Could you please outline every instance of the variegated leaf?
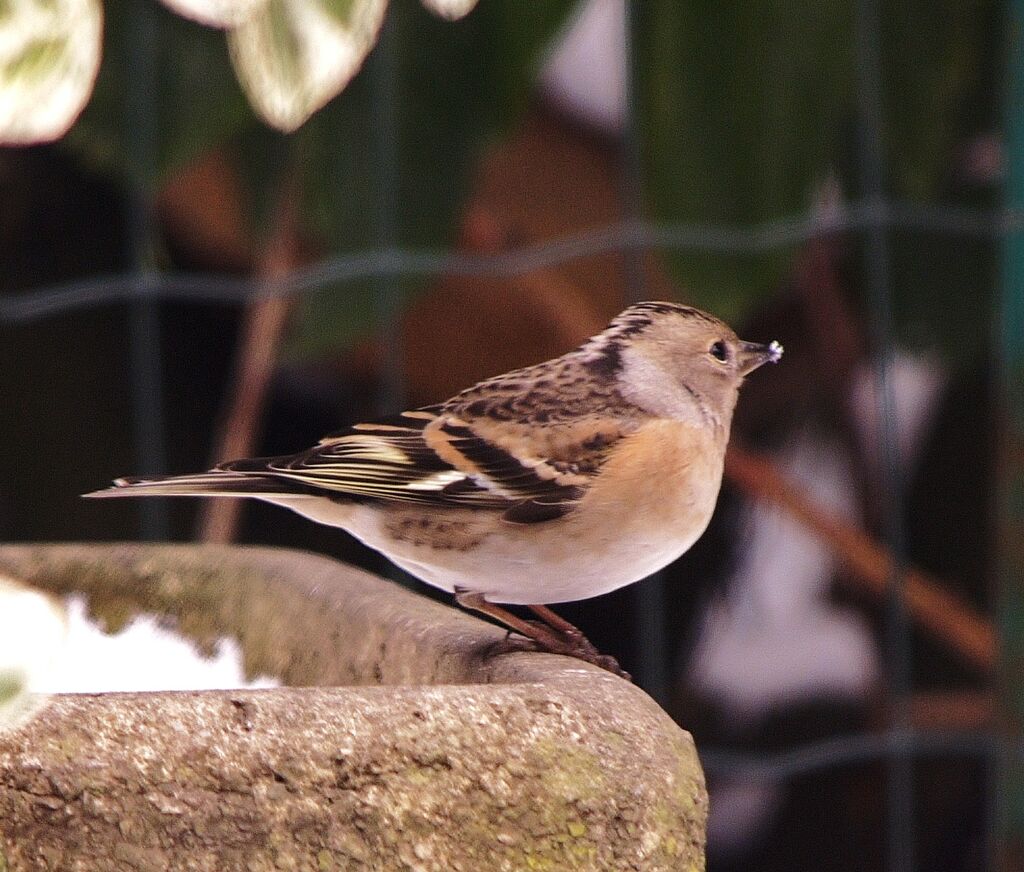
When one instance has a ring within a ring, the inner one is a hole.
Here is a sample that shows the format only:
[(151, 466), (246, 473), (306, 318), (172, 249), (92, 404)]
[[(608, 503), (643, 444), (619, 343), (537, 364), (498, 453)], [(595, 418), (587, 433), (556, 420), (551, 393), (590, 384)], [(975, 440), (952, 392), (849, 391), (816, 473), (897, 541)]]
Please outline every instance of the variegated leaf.
[(477, 0), (422, 0), (424, 6), (432, 12), (441, 17), (451, 20), (456, 20), (465, 16), (475, 7)]
[(182, 16), (213, 27), (227, 28), (239, 25), (264, 4), (265, 0), (161, 0), (171, 10)]
[(99, 0), (0, 0), (0, 144), (27, 144), (56, 140), (69, 129), (90, 98), (100, 62), (102, 37), (102, 9)]
[(269, 0), (258, 11), (228, 34), (230, 53), (235, 70), (252, 106), (269, 124), (285, 132), (293, 131), (342, 90), (355, 74), (376, 41), (386, 8), (386, 0)]

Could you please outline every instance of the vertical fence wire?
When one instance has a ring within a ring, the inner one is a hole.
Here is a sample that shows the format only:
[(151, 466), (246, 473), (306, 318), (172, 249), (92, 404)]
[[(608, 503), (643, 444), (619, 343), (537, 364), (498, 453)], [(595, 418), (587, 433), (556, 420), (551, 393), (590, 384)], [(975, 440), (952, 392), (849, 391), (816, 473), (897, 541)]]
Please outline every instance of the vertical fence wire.
[[(394, 10), (389, 7), (370, 63), (372, 76), (376, 186), (374, 232), (378, 248), (391, 252), (397, 241), (398, 134), (397, 103), (398, 67), (398, 38)], [(399, 411), (404, 403), (403, 353), (400, 328), (401, 290), (399, 276), (380, 276), (373, 281), (376, 314), (381, 327), (381, 354), (380, 377), (377, 394), (377, 405), (382, 412), (392, 414)]]
[[(910, 730), (911, 652), (910, 626), (905, 600), (906, 549), (903, 514), (902, 471), (898, 449), (892, 377), (893, 352), (892, 295), (888, 229), (884, 221), (874, 221), (865, 229), (863, 262), (874, 384), (879, 487), (885, 532), (893, 558), (886, 599), (886, 631), (892, 711), (891, 715), (892, 747), (887, 763), (887, 787), (888, 869), (892, 872), (911, 872), (914, 868), (914, 844), (915, 830), (913, 760), (903, 740)], [(869, 207), (883, 213), (886, 205), (886, 181), (882, 139), (883, 121), (883, 101), (880, 5), (878, 0), (858, 0), (856, 11), (855, 39), (856, 87), (858, 114), (858, 166), (862, 196)]]
[[(911, 730), (909, 712), (912, 661), (910, 626), (903, 593), (906, 558), (903, 493), (892, 382), (892, 294), (889, 234), (893, 226), (915, 226), (887, 197), (883, 146), (883, 89), (879, 0), (858, 0), (856, 7), (856, 76), (859, 137), (857, 151), (862, 200), (848, 229), (863, 231), (863, 267), (874, 362), (879, 465), (886, 537), (895, 561), (886, 605), (889, 676), (894, 704), (891, 729), (885, 737), (842, 737), (818, 747), (796, 748), (789, 759), (720, 759), (718, 768), (782, 778), (855, 760), (883, 759), (887, 765), (888, 872), (911, 872), (915, 863), (914, 755), (929, 752), (924, 738)], [(1018, 215), (1024, 208), (1024, 50), (1024, 0), (1010, 0), (1011, 42), (1006, 127), (1009, 176), (1006, 204), (1012, 216), (1005, 242), (1000, 344), (1003, 364), (1002, 396), (1008, 403), (1009, 450), (1004, 452), (1001, 482), (1002, 574), (1003, 705), (1007, 721), (1000, 769), (993, 863), (1008, 871), (1024, 868), (1024, 768), (1019, 737), (1024, 711), (1019, 675), (1024, 671), (1024, 389), (1024, 227)], [(388, 269), (365, 266), (363, 280), (371, 282), (382, 335), (382, 367), (378, 403), (385, 412), (400, 409), (404, 398), (400, 325), (401, 282), (409, 276), (452, 268), (453, 262), (416, 256), (398, 247), (398, 21), (390, 10), (370, 63), (374, 105), (377, 194), (373, 219), (377, 252), (364, 253), (390, 263)], [(128, 242), (133, 271), (125, 280), (133, 293), (128, 307), (133, 427), (139, 472), (146, 475), (165, 471), (165, 453), (158, 297), (170, 287), (156, 273), (154, 216), (145, 185), (135, 195), (131, 209)], [(627, 0), (625, 30), (627, 98), (622, 137), (622, 200), (625, 222), (596, 247), (621, 253), (628, 302), (644, 297), (644, 245), (659, 245), (681, 251), (714, 246), (714, 227), (651, 228), (643, 222), (641, 132), (637, 116), (636, 43), (642, 4)], [(132, 72), (125, 98), (132, 166), (143, 175), (156, 164), (156, 53), (159, 19), (152, 3), (135, 0), (127, 35)], [(665, 590), (658, 576), (636, 586), (638, 682), (657, 699), (664, 700), (670, 679), (668, 636), (663, 622)], [(794, 231), (782, 226), (777, 239), (761, 227), (743, 233), (720, 231), (719, 251), (757, 251), (791, 242)], [(162, 500), (139, 500), (143, 539), (162, 539), (168, 535), (167, 509)], [(955, 737), (931, 751), (953, 757), (961, 752), (988, 760), (991, 736)], [(540, 259), (549, 264), (581, 256), (575, 248), (555, 245)], [(499, 275), (509, 270), (496, 260), (492, 265), (469, 263), (466, 274)], [(324, 269), (304, 290), (314, 290), (330, 277)], [(19, 318), (28, 321), (54, 313), (45, 308)], [(970, 221), (947, 232), (968, 234)], [(708, 768), (715, 768), (714, 752), (704, 757)]]
[[(156, 475), (166, 471), (164, 405), (160, 350), (161, 340), (159, 301), (154, 293), (156, 262), (154, 250), (155, 228), (151, 190), (157, 156), (157, 124), (155, 95), (157, 84), (157, 48), (159, 44), (158, 9), (148, 0), (135, 0), (127, 31), (129, 64), (131, 69), (126, 90), (125, 127), (130, 158), (137, 177), (144, 180), (131, 195), (128, 218), (128, 250), (134, 273), (130, 280), (134, 298), (128, 308), (128, 326), (131, 409), (137, 467), (140, 475)], [(169, 520), (166, 500), (137, 500), (140, 522), (140, 535), (143, 540), (163, 540), (169, 538)]]
[[(665, 578), (661, 571), (635, 585), (637, 681), (655, 700), (664, 705), (667, 701), (670, 680), (668, 666), (670, 654), (664, 619), (666, 612)], [(638, 103), (635, 42), (640, 12), (638, 0), (626, 0), (623, 40), (624, 49), (625, 107), (621, 137), (620, 186), (624, 216), (627, 223), (640, 224), (643, 214), (643, 176), (641, 159), (641, 137), (637, 107)], [(626, 303), (635, 303), (647, 296), (643, 265), (646, 248), (634, 246), (622, 251)]]
[[(999, 687), (1002, 739), (994, 786), (995, 805), (989, 854), (992, 868), (1008, 872), (1024, 869), (1024, 755), (1021, 748), (1021, 735), (1024, 730), (1024, 228), (1018, 225), (1010, 227), (1003, 243), (1002, 289), (997, 347), (1000, 351), (999, 395), (1002, 430), (996, 487), (998, 495), (999, 596), (997, 601), (999, 636), (1001, 641)], [(1024, 0), (1013, 0), (1009, 3), (1004, 122), (1006, 165), (1005, 206), (1012, 211), (1024, 208)]]
[[(398, 241), (398, 221), (397, 217), (399, 152), (397, 107), (399, 78), (399, 33), (394, 9), (389, 6), (369, 65), (372, 87), (375, 156), (374, 167), (376, 178), (373, 221), (375, 243), (385, 258), (392, 257)], [(375, 404), (379, 413), (391, 415), (404, 409), (406, 389), (403, 368), (404, 353), (401, 333), (402, 275), (395, 273), (378, 275), (371, 280), (376, 318), (380, 328), (380, 354)], [(408, 587), (414, 584), (409, 575), (382, 557), (377, 570), (383, 575)]]

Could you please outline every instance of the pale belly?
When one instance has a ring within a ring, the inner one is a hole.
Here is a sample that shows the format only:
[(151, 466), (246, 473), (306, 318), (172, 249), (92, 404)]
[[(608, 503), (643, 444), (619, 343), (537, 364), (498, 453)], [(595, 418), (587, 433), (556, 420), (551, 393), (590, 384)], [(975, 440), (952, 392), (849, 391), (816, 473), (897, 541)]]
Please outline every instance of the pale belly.
[(457, 588), (480, 592), (491, 602), (516, 604), (555, 603), (585, 599), (606, 593), (649, 576), (673, 561), (691, 547), (707, 525), (706, 519), (699, 529), (692, 527), (682, 535), (656, 536), (651, 531), (621, 526), (608, 531), (609, 539), (600, 545), (590, 536), (584, 541), (564, 529), (559, 533), (523, 536), (505, 533), (488, 536), (478, 548), (445, 557), (443, 563), (436, 561), (436, 554), (427, 548), (411, 549), (401, 554), (391, 545), (389, 558), (412, 574), (436, 587), (449, 591)]
[(630, 454), (609, 471), (608, 488), (595, 484), (576, 510), (557, 521), (523, 525), (503, 523), (495, 513), (466, 510), (395, 509), (384, 512), (372, 505), (335, 506), (331, 519), (304, 501), (289, 502), (287, 506), (316, 520), (341, 526), (415, 576), (444, 591), (463, 589), (482, 593), (490, 602), (518, 604), (555, 603), (592, 598), (649, 576), (687, 551), (704, 531), (712, 515), (721, 482), (722, 451), (692, 451), (693, 438), (678, 439), (678, 428), (648, 436), (656, 441), (646, 450)]

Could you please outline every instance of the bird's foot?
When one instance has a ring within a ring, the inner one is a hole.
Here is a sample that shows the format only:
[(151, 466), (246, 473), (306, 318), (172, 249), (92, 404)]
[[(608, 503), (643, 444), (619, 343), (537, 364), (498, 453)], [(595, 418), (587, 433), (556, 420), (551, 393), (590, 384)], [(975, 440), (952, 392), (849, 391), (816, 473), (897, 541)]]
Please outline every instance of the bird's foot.
[(529, 607), (541, 620), (546, 629), (557, 637), (559, 650), (549, 649), (596, 665), (630, 681), (632, 676), (621, 668), (613, 656), (601, 654), (580, 629), (544, 605), (534, 604)]
[(572, 647), (595, 655), (599, 653), (597, 649), (575, 625), (567, 625), (566, 627), (554, 626), (542, 620), (531, 620), (527, 619), (523, 622), (533, 629), (533, 634), (529, 638), (538, 640), (542, 644), (547, 644), (552, 648)]
[(539, 631), (537, 637), (527, 637), (511, 631), (506, 636), (489, 647), (487, 652), (488, 656), (496, 656), (509, 653), (526, 652), (538, 652), (558, 654), (575, 658), (595, 665), (629, 681), (632, 681), (630, 674), (623, 670), (613, 656), (601, 654), (582, 634), (564, 635), (556, 634), (549, 628), (539, 622), (527, 622), (538, 627)]
[(577, 630), (575, 634), (562, 634), (552, 645), (538, 640), (535, 644), (539, 650), (571, 657), (590, 663), (608, 671), (628, 681), (632, 680), (630, 674), (621, 668), (616, 659), (609, 655), (601, 654), (595, 646)]
[(456, 590), (456, 601), (464, 607), (487, 614), (503, 623), (518, 635), (509, 634), (490, 649), (490, 654), (508, 653), (514, 651), (541, 651), (569, 656), (595, 665), (629, 681), (632, 677), (621, 668), (614, 657), (601, 654), (577, 627), (559, 616), (543, 605), (528, 606), (541, 620), (526, 620), (511, 613), (499, 606), (489, 602), (479, 593)]

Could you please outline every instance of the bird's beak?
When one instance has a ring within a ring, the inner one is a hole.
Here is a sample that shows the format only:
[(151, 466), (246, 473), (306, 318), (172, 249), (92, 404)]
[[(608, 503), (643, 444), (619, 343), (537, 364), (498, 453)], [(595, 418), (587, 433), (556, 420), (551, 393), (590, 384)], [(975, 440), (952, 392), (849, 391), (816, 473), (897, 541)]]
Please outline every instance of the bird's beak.
[(739, 365), (741, 374), (745, 376), (765, 363), (777, 363), (783, 355), (783, 346), (775, 340), (766, 345), (748, 342), (740, 342)]

